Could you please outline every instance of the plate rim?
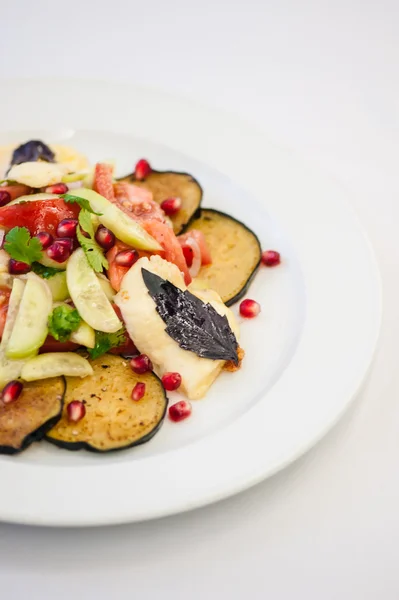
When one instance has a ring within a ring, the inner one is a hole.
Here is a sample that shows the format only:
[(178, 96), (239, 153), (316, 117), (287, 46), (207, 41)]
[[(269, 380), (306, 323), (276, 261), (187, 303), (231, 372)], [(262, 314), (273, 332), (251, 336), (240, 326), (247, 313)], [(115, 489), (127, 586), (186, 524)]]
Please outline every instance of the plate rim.
[[(300, 457), (312, 447), (336, 424), (358, 393), (370, 369), (377, 347), (382, 317), (382, 285), (376, 257), (370, 241), (352, 206), (344, 200), (341, 207), (348, 216), (367, 253), (368, 265), (374, 286), (374, 322), (370, 332), (367, 351), (346, 399), (341, 408), (300, 447), (294, 447), (282, 458), (262, 469), (260, 465), (240, 478), (236, 478), (219, 487), (213, 473), (206, 491), (198, 495), (193, 495), (194, 490), (186, 490), (176, 485), (180, 497), (168, 497), (169, 504), (160, 504), (144, 510), (131, 509), (125, 504), (112, 515), (103, 507), (97, 506), (93, 514), (77, 514), (75, 510), (77, 497), (71, 497), (72, 508), (66, 514), (65, 507), (69, 505), (63, 499), (60, 505), (63, 510), (43, 513), (43, 505), (33, 509), (14, 501), (22, 497), (27, 488), (35, 484), (29, 471), (31, 465), (0, 463), (0, 472), (4, 483), (15, 483), (15, 472), (19, 470), (18, 477), (26, 477), (25, 483), (18, 486), (0, 502), (0, 518), (4, 521), (40, 525), (73, 526), (102, 525), (146, 520), (189, 510), (215, 502), (239, 492), (272, 475)], [(121, 83), (112, 83), (112, 87), (121, 90), (139, 104), (147, 97), (151, 106), (160, 104), (173, 111), (179, 109), (189, 121), (188, 115), (201, 114), (215, 124), (218, 119), (224, 124), (228, 122), (247, 131), (246, 139), (258, 139), (257, 144), (281, 153), (289, 166), (307, 163), (299, 157), (273, 143), (262, 130), (227, 111), (202, 105), (197, 102), (180, 98), (168, 92)], [(87, 95), (110, 83), (93, 80), (44, 78), (40, 79), (24, 79), (14, 78), (7, 81), (7, 85), (40, 88), (57, 83), (58, 92), (77, 85)], [(76, 483), (76, 472), (88, 469), (95, 469), (99, 467), (63, 467), (64, 479)], [(112, 479), (118, 482), (128, 466), (124, 465), (110, 465), (101, 468), (110, 474), (109, 469), (113, 469)], [(315, 165), (308, 166), (310, 172), (316, 171), (323, 181), (331, 183), (336, 188), (340, 185)], [(210, 446), (216, 448), (214, 438), (220, 436), (222, 442), (226, 440), (225, 430), (231, 430), (227, 428), (211, 437)], [(158, 457), (143, 458), (152, 470)], [(189, 445), (195, 447), (208, 442), (207, 438)], [(245, 421), (254, 417), (251, 410), (242, 417)], [(183, 448), (167, 453), (173, 455), (187, 450)], [(45, 471), (54, 472), (54, 467), (40, 466)], [(254, 443), (250, 450), (258, 449), (259, 444)], [(178, 483), (172, 477), (171, 484)], [(341, 187), (344, 197), (346, 191)]]

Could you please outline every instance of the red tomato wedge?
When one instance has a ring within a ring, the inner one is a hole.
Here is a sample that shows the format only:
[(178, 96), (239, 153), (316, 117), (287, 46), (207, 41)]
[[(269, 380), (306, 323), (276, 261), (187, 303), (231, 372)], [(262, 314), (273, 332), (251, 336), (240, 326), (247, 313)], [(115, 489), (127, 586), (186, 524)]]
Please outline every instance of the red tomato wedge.
[(0, 191), (5, 191), (9, 193), (10, 197), (10, 201), (17, 199), (19, 197), (30, 194), (32, 190), (32, 188), (22, 184), (11, 184), (13, 185), (1, 186), (0, 187)]
[(106, 163), (97, 163), (95, 167), (94, 174), (93, 189), (108, 200), (115, 203), (115, 197), (113, 187), (113, 167)]
[(9, 298), (11, 293), (11, 289), (6, 287), (0, 287), (0, 339), (2, 337), (6, 320), (8, 310), (9, 302)]
[(75, 343), (70, 341), (62, 342), (56, 340), (50, 335), (48, 335), (43, 345), (40, 349), (39, 353), (58, 352), (71, 352), (76, 350), (80, 346)]
[(54, 235), (58, 225), (61, 220), (69, 218), (77, 218), (80, 208), (78, 204), (66, 204), (61, 198), (47, 200), (31, 201), (24, 203), (0, 208), (0, 226), (9, 229), (18, 226), (27, 228), (32, 236), (41, 231), (45, 231)]
[[(207, 265), (212, 264), (212, 257), (205, 239), (203, 232), (198, 230), (193, 229), (185, 234), (181, 235), (177, 238), (182, 247), (187, 261), (187, 257), (191, 255), (190, 250), (184, 252), (186, 248), (191, 248), (185, 244), (186, 240), (191, 237), (196, 241), (200, 249), (201, 253), (201, 265)], [(192, 255), (191, 257), (192, 262)]]
[(179, 269), (183, 273), (186, 285), (190, 283), (192, 278), (191, 278), (183, 252), (182, 248), (176, 236), (171, 228), (166, 224), (155, 221), (148, 221), (143, 223), (143, 227), (150, 235), (156, 239), (163, 248), (165, 253), (165, 259), (170, 262), (175, 264)]

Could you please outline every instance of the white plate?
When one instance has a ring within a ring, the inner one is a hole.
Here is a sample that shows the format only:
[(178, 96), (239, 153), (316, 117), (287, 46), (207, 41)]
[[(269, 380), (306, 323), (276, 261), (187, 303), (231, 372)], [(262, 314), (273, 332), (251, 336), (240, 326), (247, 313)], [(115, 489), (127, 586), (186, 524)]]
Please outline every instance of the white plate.
[(272, 144), (258, 131), (222, 112), (210, 110), (157, 92), (112, 84), (47, 80), (8, 82), (0, 101), (2, 122), (8, 131), (1, 134), (0, 144), (41, 137), (47, 141), (68, 143), (89, 154), (91, 160), (116, 158), (120, 173), (128, 171), (139, 157), (148, 157), (156, 167), (189, 170), (202, 182), (205, 192), (203, 205), (227, 211), (251, 226), (259, 235), (264, 248), (276, 248), (282, 252), (283, 265), (276, 269), (262, 268), (248, 294), (263, 305), (260, 318), (242, 323), (242, 343), (247, 355), (241, 372), (222, 375), (204, 400), (195, 403), (192, 418), (177, 425), (167, 421), (151, 443), (121, 453), (101, 455), (67, 452), (41, 442), (17, 457), (0, 457), (0, 520), (47, 525), (92, 525), (144, 520), (198, 507), (245, 489), (287, 465), (316, 443), (345, 411), (363, 381), (375, 349), (381, 314), (380, 282), (372, 250), (339, 185), (312, 170)]

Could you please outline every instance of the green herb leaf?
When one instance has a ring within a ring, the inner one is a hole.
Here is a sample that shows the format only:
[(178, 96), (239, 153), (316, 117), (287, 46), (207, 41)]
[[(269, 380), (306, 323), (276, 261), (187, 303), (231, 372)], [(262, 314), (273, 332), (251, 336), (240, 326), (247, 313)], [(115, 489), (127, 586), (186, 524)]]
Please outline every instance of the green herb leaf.
[(91, 213), (84, 209), (82, 209), (79, 214), (78, 221), (79, 219), (79, 223), (83, 230), (89, 234), (91, 238), (94, 238), (94, 232), (93, 223), (91, 217)]
[(124, 344), (126, 339), (125, 337), (126, 331), (125, 327), (123, 327), (114, 333), (108, 333), (97, 331), (95, 333), (95, 344), (94, 348), (90, 349), (90, 348), (87, 349), (91, 359), (95, 359), (101, 356), (110, 350), (110, 349), (118, 347)]
[(55, 339), (61, 342), (64, 342), (68, 340), (73, 332), (77, 330), (82, 320), (77, 310), (67, 305), (62, 305), (55, 308), (54, 309), (49, 318), (48, 324), (49, 332)]
[(72, 194), (67, 193), (60, 196), (67, 203), (75, 203), (79, 204), (80, 207), (90, 213), (100, 216), (103, 213), (98, 213), (93, 210), (92, 209), (90, 204), (88, 200), (86, 199), (81, 198)]
[(36, 237), (31, 237), (27, 227), (14, 227), (9, 231), (5, 237), (6, 244), (5, 242), (4, 248), (13, 259), (24, 262), (30, 265), (33, 262), (41, 260), (43, 248), (40, 242)]
[(45, 279), (49, 279), (61, 272), (63, 272), (63, 270), (51, 267), (48, 267), (41, 264), (37, 262), (33, 262), (31, 266), (33, 272)]
[(84, 251), (87, 259), (89, 263), (93, 270), (99, 273), (108, 268), (109, 264), (103, 253), (103, 250), (95, 240), (94, 237), (88, 238), (85, 237), (78, 228), (77, 231), (77, 238), (80, 245)]

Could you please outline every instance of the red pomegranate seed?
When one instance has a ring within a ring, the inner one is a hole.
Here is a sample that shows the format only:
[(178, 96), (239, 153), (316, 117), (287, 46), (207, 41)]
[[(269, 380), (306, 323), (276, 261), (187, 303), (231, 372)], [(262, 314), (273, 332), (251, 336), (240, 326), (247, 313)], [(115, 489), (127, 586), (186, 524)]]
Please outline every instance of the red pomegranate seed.
[(192, 266), (193, 260), (193, 251), (191, 247), (189, 246), (185, 246), (182, 248), (184, 257), (186, 261), (187, 266), (190, 267)]
[(266, 266), (271, 267), (279, 265), (281, 261), (281, 257), (279, 252), (272, 250), (267, 250), (262, 253), (262, 263)]
[(176, 214), (180, 209), (182, 203), (180, 198), (169, 198), (165, 200), (161, 203), (161, 207), (165, 214), (169, 216)]
[(2, 400), (4, 404), (8, 404), (17, 400), (23, 389), (23, 385), (21, 381), (13, 380), (6, 385), (3, 389), (1, 395)]
[(98, 227), (95, 236), (95, 238), (99, 245), (106, 250), (111, 249), (115, 244), (115, 236), (112, 231), (102, 225)]
[(0, 207), (5, 205), (9, 203), (11, 200), (11, 196), (9, 192), (0, 190)]
[(40, 231), (33, 237), (35, 237), (39, 240), (41, 244), (43, 249), (47, 249), (51, 244), (53, 242), (53, 238), (51, 234), (45, 231)]
[(179, 388), (181, 384), (182, 380), (181, 376), (179, 373), (175, 372), (168, 372), (163, 375), (162, 379), (162, 383), (166, 391), (173, 391)]
[(74, 400), (68, 404), (67, 408), (67, 412), (68, 420), (73, 422), (77, 422), (84, 418), (86, 411), (85, 406), (82, 401)]
[(140, 181), (145, 179), (152, 171), (152, 169), (149, 163), (146, 159), (140, 159), (137, 163), (135, 167), (135, 178)]
[(149, 371), (152, 371), (153, 366), (151, 361), (147, 355), (143, 354), (132, 358), (130, 362), (130, 365), (133, 371), (138, 374), (142, 374)]
[(146, 389), (146, 385), (142, 382), (137, 382), (133, 389), (131, 396), (134, 401), (138, 401), (142, 399), (145, 394)]
[(169, 407), (169, 417), (172, 421), (177, 422), (181, 421), (187, 418), (191, 415), (192, 411), (192, 407), (189, 401), (183, 400)]
[(239, 308), (241, 316), (245, 317), (246, 318), (252, 318), (257, 317), (261, 310), (260, 304), (254, 300), (249, 299), (245, 299), (240, 303), (240, 307)]
[(135, 250), (126, 250), (119, 252), (115, 257), (115, 263), (120, 266), (123, 266), (129, 268), (138, 260), (139, 256), (138, 252)]
[(68, 218), (62, 220), (58, 225), (56, 234), (60, 238), (73, 238), (76, 236), (76, 232), (78, 224), (78, 222), (76, 219)]
[(45, 188), (45, 192), (51, 194), (64, 194), (68, 192), (68, 186), (61, 182), (56, 184), (49, 186)]
[(70, 247), (64, 243), (59, 241), (55, 241), (54, 243), (47, 248), (46, 253), (49, 258), (59, 263), (63, 263), (65, 261), (70, 257), (71, 253)]
[(68, 237), (63, 237), (65, 238), (58, 238), (54, 241), (57, 243), (63, 246), (69, 250), (71, 252), (73, 251), (74, 245), (74, 241), (73, 239)]
[(27, 263), (13, 259), (10, 259), (9, 262), (8, 269), (10, 274), (19, 275), (28, 273), (31, 269), (31, 266)]

